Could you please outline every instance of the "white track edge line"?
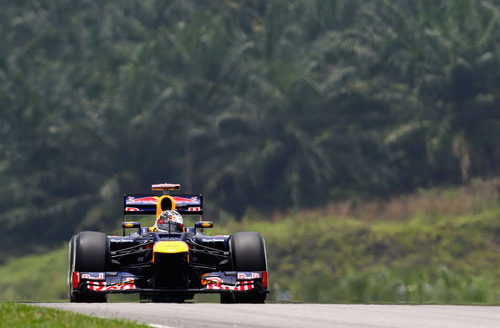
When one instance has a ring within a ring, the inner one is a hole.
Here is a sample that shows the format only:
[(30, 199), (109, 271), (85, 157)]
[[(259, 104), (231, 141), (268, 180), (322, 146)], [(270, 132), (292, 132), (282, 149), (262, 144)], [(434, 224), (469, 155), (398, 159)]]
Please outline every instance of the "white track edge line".
[(146, 324), (150, 326), (150, 327), (157, 328), (173, 328), (175, 327), (168, 326), (157, 324)]

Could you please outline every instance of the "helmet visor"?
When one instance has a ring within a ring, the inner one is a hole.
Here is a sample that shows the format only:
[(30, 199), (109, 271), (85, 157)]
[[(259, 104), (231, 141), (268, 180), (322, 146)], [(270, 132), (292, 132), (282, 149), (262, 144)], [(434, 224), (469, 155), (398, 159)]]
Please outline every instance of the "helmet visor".
[(160, 232), (182, 232), (183, 230), (183, 225), (179, 223), (171, 221), (165, 220), (159, 220), (157, 224), (157, 230)]

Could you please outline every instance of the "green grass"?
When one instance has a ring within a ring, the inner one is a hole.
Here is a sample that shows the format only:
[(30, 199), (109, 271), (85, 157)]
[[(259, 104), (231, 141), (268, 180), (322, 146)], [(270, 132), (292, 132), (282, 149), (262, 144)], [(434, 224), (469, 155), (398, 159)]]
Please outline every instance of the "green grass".
[(12, 259), (4, 265), (0, 267), (0, 300), (25, 301), (52, 301), (66, 299), (67, 273), (68, 252), (66, 244), (60, 248), (42, 255), (31, 255), (17, 259)]
[[(323, 209), (294, 211), (290, 213), (268, 217), (250, 210), (240, 223), (225, 217), (215, 221), (216, 227), (209, 234), (223, 234), (241, 231), (260, 231), (265, 238), (268, 254), (271, 301), (373, 303), (500, 304), (500, 222), (499, 179), (481, 185), (476, 183), (465, 189), (428, 190), (383, 202), (376, 206), (364, 203), (340, 212), (345, 206), (333, 205)], [(0, 268), (0, 299), (53, 301), (66, 299), (67, 251), (65, 247), (40, 256), (33, 256), (12, 260)], [(460, 198), (464, 202), (457, 208)], [(335, 214), (336, 207), (342, 215)]]
[(500, 254), (499, 250), (500, 208), (479, 214), (456, 217), (441, 217), (418, 216), (402, 221), (375, 221), (367, 222), (357, 219), (332, 216), (323, 217), (314, 212), (298, 214), (273, 223), (246, 220), (242, 227), (232, 226), (236, 229), (261, 231), (266, 240), (270, 272), (270, 278), (274, 292), (271, 297), (277, 301), (290, 299), (299, 302), (412, 303), (443, 303), (450, 304), (481, 303), (485, 304), (500, 303)]
[[(254, 211), (249, 211), (241, 223), (228, 220), (225, 226), (228, 232), (260, 230), (266, 241), (272, 291), (271, 299), (278, 301), (288, 300), (300, 302), (410, 303), (481, 304), (500, 304), (500, 217), (499, 178), (481, 184), (477, 182), (463, 188), (435, 189), (381, 202), (376, 206), (363, 203), (345, 210), (346, 206), (334, 205), (325, 209), (301, 210), (288, 214), (267, 218)], [(336, 208), (344, 215), (335, 214), (331, 208)], [(457, 209), (461, 199), (464, 203)]]
[(83, 327), (90, 328), (94, 327), (111, 328), (134, 328), (149, 327), (148, 325), (140, 324), (125, 320), (111, 319), (106, 319), (49, 308), (22, 304), (6, 303), (0, 303), (0, 328), (17, 328), (34, 327), (41, 328), (45, 327), (50, 328), (58, 328)]

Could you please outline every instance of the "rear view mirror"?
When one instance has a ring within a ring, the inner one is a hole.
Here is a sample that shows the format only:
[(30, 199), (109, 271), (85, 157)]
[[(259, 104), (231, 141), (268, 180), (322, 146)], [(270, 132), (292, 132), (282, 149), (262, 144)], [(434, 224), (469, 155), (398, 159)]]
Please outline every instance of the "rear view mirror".
[(125, 236), (125, 229), (128, 228), (136, 228), (139, 230), (136, 232), (140, 233), (140, 226), (141, 228), (140, 222), (122, 222), (122, 228), (123, 234), (121, 235)]
[(212, 228), (213, 226), (213, 222), (211, 221), (199, 221), (195, 223), (195, 228)]
[(122, 228), (140, 228), (140, 222), (122, 222)]

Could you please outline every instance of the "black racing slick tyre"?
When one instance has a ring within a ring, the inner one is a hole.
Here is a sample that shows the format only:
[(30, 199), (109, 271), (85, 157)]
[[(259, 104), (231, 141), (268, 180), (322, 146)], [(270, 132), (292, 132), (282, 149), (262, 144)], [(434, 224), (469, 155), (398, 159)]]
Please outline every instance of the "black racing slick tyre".
[[(240, 232), (232, 235), (229, 240), (229, 244), (233, 270), (238, 271), (267, 271), (267, 262), (264, 238), (257, 232)], [(267, 293), (254, 291), (253, 292), (239, 293), (225, 293), (221, 294), (221, 303), (264, 303)]]
[(233, 264), (233, 269), (237, 271), (266, 271), (267, 269), (265, 245), (263, 237), (257, 232), (240, 232), (232, 235), (229, 241)]
[(70, 302), (106, 302), (106, 294), (97, 294), (89, 292), (76, 290), (73, 289), (72, 278), (74, 272), (105, 272), (108, 259), (109, 248), (107, 236), (102, 232), (84, 231), (72, 237), (69, 246), (69, 277), (68, 281)]

